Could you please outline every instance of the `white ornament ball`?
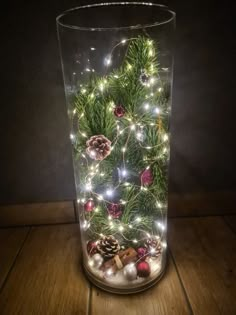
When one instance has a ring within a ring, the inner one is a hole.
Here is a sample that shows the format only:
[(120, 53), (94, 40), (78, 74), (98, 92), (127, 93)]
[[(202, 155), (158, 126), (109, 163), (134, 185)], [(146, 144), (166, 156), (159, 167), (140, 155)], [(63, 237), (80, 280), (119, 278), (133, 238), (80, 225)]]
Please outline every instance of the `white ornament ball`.
[(100, 254), (96, 253), (98, 254), (94, 254), (91, 259), (93, 263), (92, 263), (94, 267), (98, 269), (99, 268), (100, 268), (103, 263), (103, 258)]
[(137, 271), (136, 267), (134, 263), (129, 263), (131, 264), (127, 264), (123, 269), (123, 273), (126, 279), (130, 281), (135, 280), (137, 277)]

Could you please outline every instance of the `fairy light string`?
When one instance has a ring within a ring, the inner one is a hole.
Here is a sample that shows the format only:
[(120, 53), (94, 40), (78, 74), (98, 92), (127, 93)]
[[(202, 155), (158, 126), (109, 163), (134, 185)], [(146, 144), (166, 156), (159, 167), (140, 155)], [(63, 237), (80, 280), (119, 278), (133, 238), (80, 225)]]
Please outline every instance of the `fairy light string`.
[[(100, 212), (105, 209), (106, 215), (103, 221), (103, 229), (113, 236), (118, 235), (127, 242), (137, 244), (149, 238), (160, 238), (161, 241), (166, 232), (165, 221), (164, 223), (166, 206), (152, 191), (152, 187), (147, 187), (141, 184), (137, 185), (128, 181), (123, 181), (130, 172), (127, 160), (130, 140), (135, 138), (138, 146), (148, 153), (144, 161), (146, 165), (145, 169), (148, 170), (159, 160), (167, 161), (169, 149), (169, 137), (168, 133), (164, 127), (158, 128), (158, 122), (161, 123), (169, 113), (167, 109), (162, 107), (162, 102), (157, 102), (163, 90), (162, 83), (154, 65), (152, 63), (142, 70), (151, 75), (148, 81), (144, 86), (147, 93), (145, 101), (137, 105), (140, 110), (140, 118), (129, 113), (121, 119), (116, 119), (116, 131), (115, 135), (111, 141), (111, 150), (117, 152), (118, 148), (122, 157), (122, 167), (121, 174), (123, 174), (117, 185), (106, 188), (103, 192), (97, 192), (96, 182), (97, 178), (106, 178), (107, 175), (102, 166), (104, 161), (95, 161), (90, 159), (85, 151), (78, 150), (78, 154), (84, 159), (85, 163), (84, 168), (86, 169), (84, 179), (81, 180), (82, 186), (80, 194), (85, 196), (77, 201), (82, 207), (87, 200), (96, 200), (96, 206), (92, 213), (83, 213), (82, 227), (87, 233), (88, 229), (93, 234), (101, 238), (101, 233), (96, 232), (92, 225), (93, 221)], [(107, 205), (112, 205), (111, 197), (120, 189), (125, 190), (135, 189), (136, 193), (130, 200), (125, 200), (121, 199), (116, 203), (124, 208), (144, 193), (150, 196), (156, 206), (156, 214), (159, 218), (154, 229), (153, 227), (147, 232), (142, 224), (143, 217), (138, 216), (126, 223), (117, 218), (113, 218), (109, 213)], [(102, 97), (109, 89), (110, 81), (122, 77), (114, 72), (98, 80), (91, 91), (86, 85), (81, 85), (80, 94), (84, 96), (84, 100), (96, 101), (96, 97)], [(72, 132), (70, 136), (71, 141), (76, 145), (77, 137), (84, 138), (84, 144), (89, 138), (89, 133), (80, 127), (80, 123), (86, 115), (86, 112), (80, 112), (77, 106), (73, 109), (73, 117), (77, 122), (77, 133)], [(104, 59), (105, 73), (112, 64), (112, 59), (116, 49), (138, 39), (139, 38), (132, 38), (128, 39), (123, 39), (113, 47)], [(154, 144), (145, 143), (145, 128), (147, 127), (157, 131), (158, 138), (158, 142)], [(156, 53), (152, 40), (147, 39), (148, 57), (153, 57)], [(122, 76), (124, 77), (133, 71), (133, 65), (127, 60)], [(112, 113), (116, 105), (113, 100), (108, 100), (108, 109)], [(135, 238), (128, 238), (125, 233), (131, 230), (137, 232)], [(158, 148), (159, 154), (153, 158), (149, 158), (148, 154)], [(143, 123), (143, 118), (151, 112), (152, 116), (147, 123)], [(89, 73), (93, 71), (87, 66), (85, 72)], [(159, 82), (160, 86), (156, 87)]]

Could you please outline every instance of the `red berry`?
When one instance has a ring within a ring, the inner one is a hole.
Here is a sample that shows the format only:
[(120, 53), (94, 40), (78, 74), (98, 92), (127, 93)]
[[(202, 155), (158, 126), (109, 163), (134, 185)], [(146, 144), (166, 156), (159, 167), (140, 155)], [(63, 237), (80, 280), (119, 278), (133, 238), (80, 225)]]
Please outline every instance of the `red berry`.
[(119, 105), (115, 107), (114, 111), (114, 115), (119, 118), (123, 117), (125, 113), (125, 108), (124, 110), (123, 106)]
[(86, 212), (90, 212), (94, 210), (95, 206), (95, 204), (93, 200), (88, 200), (84, 205), (84, 209)]
[(141, 183), (142, 185), (147, 186), (151, 185), (153, 182), (153, 178), (152, 173), (150, 169), (146, 169), (142, 171), (140, 175)]

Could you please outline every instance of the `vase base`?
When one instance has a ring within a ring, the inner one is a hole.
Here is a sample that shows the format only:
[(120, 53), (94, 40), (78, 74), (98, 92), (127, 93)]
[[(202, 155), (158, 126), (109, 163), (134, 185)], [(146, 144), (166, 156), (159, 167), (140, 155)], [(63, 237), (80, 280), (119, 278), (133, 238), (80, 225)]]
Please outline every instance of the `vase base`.
[(115, 287), (108, 285), (98, 279), (96, 279), (92, 273), (88, 270), (84, 264), (83, 263), (83, 268), (87, 277), (91, 283), (98, 287), (99, 288), (107, 292), (112, 293), (123, 295), (133, 294), (136, 293), (144, 291), (150, 288), (156, 284), (158, 282), (159, 282), (165, 273), (166, 267), (166, 258), (165, 261), (162, 263), (162, 267), (157, 277), (154, 278), (149, 281), (144, 283), (144, 284), (127, 288)]

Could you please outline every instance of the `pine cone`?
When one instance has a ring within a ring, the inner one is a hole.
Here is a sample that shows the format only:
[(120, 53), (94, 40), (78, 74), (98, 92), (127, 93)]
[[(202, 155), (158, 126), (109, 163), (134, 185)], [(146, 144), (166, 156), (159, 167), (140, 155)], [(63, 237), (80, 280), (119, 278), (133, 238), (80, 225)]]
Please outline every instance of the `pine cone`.
[(158, 239), (151, 239), (151, 238), (147, 240), (146, 241), (144, 245), (146, 249), (147, 247), (148, 252), (151, 257), (157, 257), (161, 254), (162, 250), (162, 246), (160, 240)]
[(108, 156), (110, 154), (111, 150), (111, 141), (106, 138), (105, 136), (101, 135), (94, 135), (96, 136), (92, 136), (86, 143), (87, 148), (86, 151), (90, 158), (97, 160), (102, 160)]
[(113, 257), (117, 254), (120, 249), (120, 246), (118, 240), (117, 240), (112, 236), (104, 236), (97, 244), (97, 249), (100, 254), (106, 259), (109, 259)]

